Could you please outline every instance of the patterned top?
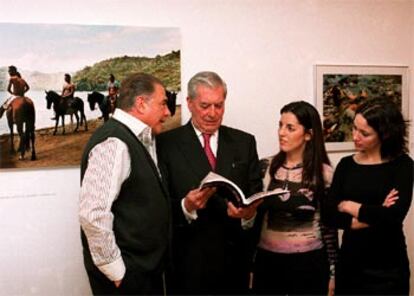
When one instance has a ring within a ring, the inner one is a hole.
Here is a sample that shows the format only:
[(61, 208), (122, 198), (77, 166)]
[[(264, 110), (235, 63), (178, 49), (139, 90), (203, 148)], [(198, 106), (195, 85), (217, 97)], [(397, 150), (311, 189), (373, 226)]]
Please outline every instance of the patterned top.
[[(298, 166), (293, 168), (287, 168), (283, 166), (278, 169), (275, 175), (270, 181), (267, 190), (271, 190), (278, 187), (290, 190), (290, 192), (275, 198), (265, 200), (262, 206), (265, 210), (264, 219), (262, 225), (260, 240), (258, 246), (263, 249), (273, 252), (286, 254), (307, 252), (320, 249), (326, 246), (332, 273), (336, 261), (338, 244), (337, 239), (337, 233), (336, 229), (328, 228), (321, 223), (320, 214), (320, 206), (312, 191), (306, 188), (302, 188), (302, 166)], [(324, 165), (324, 175), (325, 183), (328, 187), (331, 183), (333, 172), (332, 168), (328, 165)]]

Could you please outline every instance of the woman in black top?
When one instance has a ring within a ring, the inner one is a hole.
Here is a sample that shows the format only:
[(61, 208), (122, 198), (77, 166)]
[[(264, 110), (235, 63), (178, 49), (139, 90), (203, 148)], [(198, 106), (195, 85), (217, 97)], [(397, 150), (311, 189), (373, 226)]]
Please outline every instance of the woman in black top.
[(356, 151), (354, 155), (343, 158), (337, 166), (327, 201), (334, 200), (327, 208), (328, 222), (344, 230), (338, 265), (336, 269), (336, 294), (383, 295), (408, 295), (410, 271), (406, 245), (403, 230), (403, 221), (411, 204), (413, 189), (413, 161), (407, 154), (407, 124), (398, 108), (389, 100), (370, 100), (358, 107), (354, 121), (353, 132), (353, 139)]

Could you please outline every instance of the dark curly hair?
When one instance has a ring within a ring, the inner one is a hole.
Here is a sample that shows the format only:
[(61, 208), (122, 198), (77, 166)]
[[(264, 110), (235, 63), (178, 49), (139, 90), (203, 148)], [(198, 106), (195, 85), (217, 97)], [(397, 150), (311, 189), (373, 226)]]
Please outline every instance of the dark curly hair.
[(362, 115), (370, 127), (374, 129), (378, 135), (381, 145), (380, 151), (382, 159), (393, 159), (402, 154), (408, 152), (408, 142), (407, 137), (408, 125), (408, 121), (404, 120), (402, 113), (395, 103), (393, 103), (390, 99), (382, 98), (368, 100), (356, 108), (356, 115), (358, 114)]

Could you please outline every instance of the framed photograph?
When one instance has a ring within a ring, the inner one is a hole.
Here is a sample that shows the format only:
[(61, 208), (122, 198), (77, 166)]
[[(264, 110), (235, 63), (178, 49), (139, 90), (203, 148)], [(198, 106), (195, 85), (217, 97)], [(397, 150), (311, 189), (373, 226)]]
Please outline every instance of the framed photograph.
[(325, 141), (328, 152), (351, 151), (355, 148), (352, 141), (352, 126), (356, 108), (364, 101), (380, 97), (389, 99), (395, 102), (401, 109), (405, 117), (408, 118), (409, 103), (408, 96), (408, 67), (404, 66), (338, 65), (316, 65), (314, 70), (315, 72), (315, 89), (316, 105), (318, 110), (322, 117)]
[[(72, 166), (79, 166), (84, 147), (93, 132), (112, 116), (123, 79), (132, 73), (143, 72), (151, 74), (163, 81), (170, 103), (180, 98), (181, 78), (181, 36), (179, 28), (60, 24), (34, 24), (0, 23), (0, 36), (3, 43), (13, 45), (0, 47), (0, 169), (31, 169)], [(181, 106), (177, 104), (172, 117), (163, 124), (165, 130), (181, 125)], [(20, 111), (21, 116), (14, 118), (8, 116)]]

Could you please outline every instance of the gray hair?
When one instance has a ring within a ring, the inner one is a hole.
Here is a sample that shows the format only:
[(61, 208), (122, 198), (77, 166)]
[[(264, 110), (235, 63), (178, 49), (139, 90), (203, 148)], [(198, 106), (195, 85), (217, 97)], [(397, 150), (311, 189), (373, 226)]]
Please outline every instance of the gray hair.
[(191, 100), (198, 96), (197, 95), (197, 87), (201, 85), (205, 86), (209, 88), (223, 87), (224, 91), (224, 97), (226, 97), (227, 93), (227, 85), (217, 73), (209, 71), (204, 71), (196, 74), (192, 77), (188, 83), (188, 96)]
[(155, 85), (158, 84), (164, 87), (163, 83), (157, 78), (149, 74), (145, 73), (135, 73), (130, 75), (121, 82), (121, 85), (119, 97), (117, 101), (117, 107), (127, 112), (135, 103), (136, 97), (142, 95), (150, 96), (154, 93), (155, 89)]

